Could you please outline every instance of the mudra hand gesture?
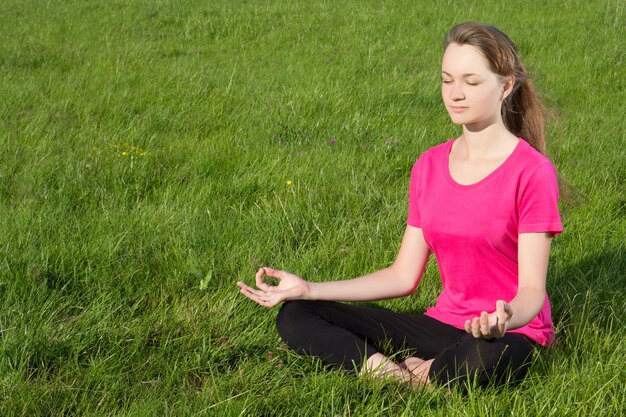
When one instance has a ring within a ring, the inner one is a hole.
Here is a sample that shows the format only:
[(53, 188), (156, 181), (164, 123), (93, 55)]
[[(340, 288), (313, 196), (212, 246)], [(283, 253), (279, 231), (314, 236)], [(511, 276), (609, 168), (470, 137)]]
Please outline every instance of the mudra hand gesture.
[[(309, 283), (303, 279), (295, 275), (285, 271), (277, 270), (267, 267), (262, 267), (256, 274), (256, 285), (258, 289), (255, 289), (238, 280), (237, 285), (240, 289), (240, 293), (264, 307), (270, 308), (286, 300), (306, 298), (310, 293)], [(278, 285), (271, 285), (265, 282), (263, 277), (266, 276), (278, 279)]]
[(466, 320), (465, 325), (466, 332), (471, 334), (476, 338), (485, 338), (483, 339), (499, 338), (503, 337), (507, 329), (513, 313), (511, 306), (502, 300), (498, 300), (496, 303), (496, 311), (489, 314), (487, 312), (483, 311), (479, 317), (475, 317), (471, 320)]

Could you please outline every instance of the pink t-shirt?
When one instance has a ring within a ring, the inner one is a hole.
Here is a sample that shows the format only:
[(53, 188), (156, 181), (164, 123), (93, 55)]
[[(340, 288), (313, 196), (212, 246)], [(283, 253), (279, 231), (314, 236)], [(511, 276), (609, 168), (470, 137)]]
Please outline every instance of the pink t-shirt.
[[(453, 139), (427, 150), (417, 161), (412, 169), (409, 196), (408, 225), (422, 229), (425, 239), (436, 258), (442, 280), (443, 290), (434, 306), (428, 308), (425, 314), (440, 321), (462, 329), (466, 320), (479, 315), (482, 311), (493, 312), (498, 298), (508, 302), (516, 296), (518, 288), (518, 234), (533, 232), (552, 232), (555, 236), (563, 230), (558, 209), (558, 188), (555, 169), (550, 161), (524, 140), (520, 140), (513, 152), (499, 167), (478, 183), (462, 186), (451, 177), (448, 164)], [(549, 345), (554, 335), (549, 301), (547, 295), (544, 304), (538, 315), (527, 325), (509, 332), (524, 334), (542, 345)]]

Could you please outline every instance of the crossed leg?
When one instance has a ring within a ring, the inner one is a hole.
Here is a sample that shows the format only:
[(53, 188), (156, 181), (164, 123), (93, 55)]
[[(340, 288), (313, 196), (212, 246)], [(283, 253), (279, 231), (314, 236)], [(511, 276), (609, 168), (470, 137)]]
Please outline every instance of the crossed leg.
[[(291, 301), (284, 304), (277, 317), (277, 329), (283, 340), (293, 349), (303, 354), (319, 357), (326, 365), (350, 370), (371, 372), (377, 375), (391, 376), (418, 385), (435, 381), (441, 383), (458, 382), (478, 375), (479, 384), (483, 385), (494, 379), (501, 379), (498, 375), (494, 378), (493, 373), (504, 374), (510, 368), (526, 370), (528, 357), (533, 350), (531, 342), (522, 335), (507, 333), (504, 338), (493, 341), (475, 339), (464, 331), (440, 322), (427, 316), (393, 312), (377, 308), (322, 301)], [(383, 352), (387, 350), (394, 354), (390, 357), (386, 356)]]

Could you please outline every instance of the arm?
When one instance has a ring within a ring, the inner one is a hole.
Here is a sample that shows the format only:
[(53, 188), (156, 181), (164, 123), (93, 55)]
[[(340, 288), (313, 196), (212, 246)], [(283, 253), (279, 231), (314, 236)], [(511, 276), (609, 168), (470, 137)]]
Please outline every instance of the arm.
[[(361, 277), (343, 281), (323, 282), (308, 282), (299, 277), (284, 271), (279, 271), (264, 267), (257, 272), (256, 279), (257, 290), (240, 281), (237, 284), (242, 294), (265, 307), (271, 307), (283, 301), (298, 299), (309, 299), (343, 301), (364, 301), (385, 299), (409, 295), (415, 290), (423, 274), (430, 253), (430, 249), (425, 240), (421, 229), (407, 226), (396, 260), (391, 266)], [(269, 285), (262, 280), (264, 275), (276, 278), (280, 281), (277, 286)]]
[(525, 233), (519, 235), (518, 259), (519, 271), (519, 283), (518, 292), (515, 298), (509, 303), (514, 314), (510, 320), (508, 328), (513, 329), (521, 327), (527, 324), (536, 317), (541, 310), (544, 304), (546, 293), (546, 280), (549, 256), (552, 238), (551, 233)]
[(482, 312), (480, 317), (475, 317), (471, 320), (467, 320), (465, 324), (466, 331), (473, 334), (476, 338), (482, 337), (487, 338), (502, 337), (507, 330), (522, 327), (530, 322), (541, 310), (544, 304), (546, 293), (546, 280), (550, 248), (552, 237), (551, 233), (524, 233), (519, 235), (518, 248), (519, 282), (517, 295), (508, 303), (498, 299), (496, 306), (496, 310), (490, 314)]

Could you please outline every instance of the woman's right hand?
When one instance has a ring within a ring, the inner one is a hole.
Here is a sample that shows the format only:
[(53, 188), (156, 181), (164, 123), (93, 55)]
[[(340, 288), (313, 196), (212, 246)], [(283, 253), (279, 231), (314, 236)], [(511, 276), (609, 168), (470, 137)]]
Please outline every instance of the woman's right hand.
[[(240, 289), (240, 293), (264, 307), (270, 308), (286, 300), (301, 299), (305, 299), (309, 297), (310, 293), (309, 283), (303, 279), (295, 275), (285, 271), (277, 270), (267, 267), (262, 267), (256, 274), (256, 283), (257, 289), (251, 287), (238, 280), (237, 285)], [(271, 285), (263, 281), (265, 275), (278, 279), (278, 285)]]

